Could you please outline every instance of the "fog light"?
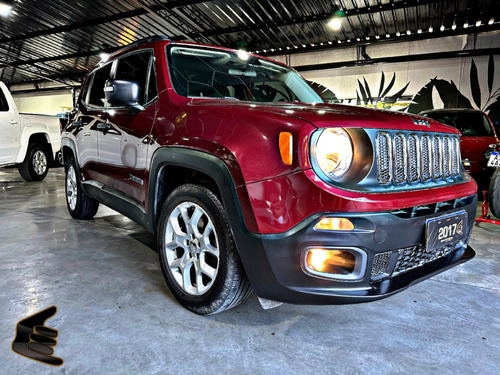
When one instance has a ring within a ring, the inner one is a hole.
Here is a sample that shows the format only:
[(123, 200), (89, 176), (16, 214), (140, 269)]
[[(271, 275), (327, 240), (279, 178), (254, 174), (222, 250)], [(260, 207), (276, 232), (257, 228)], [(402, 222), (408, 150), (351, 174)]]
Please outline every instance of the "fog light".
[(351, 253), (346, 251), (338, 250), (310, 249), (307, 255), (307, 265), (314, 270), (324, 273), (337, 274), (344, 275), (352, 273), (354, 271), (355, 261), (355, 256)]
[(343, 218), (322, 218), (314, 227), (314, 229), (319, 230), (324, 230), (345, 231), (350, 231), (354, 229), (354, 225), (349, 219)]
[(366, 263), (367, 257), (365, 252), (356, 248), (333, 249), (323, 248), (307, 248), (303, 257), (303, 268), (305, 272), (320, 277), (344, 280), (361, 280), (364, 276), (366, 269)]

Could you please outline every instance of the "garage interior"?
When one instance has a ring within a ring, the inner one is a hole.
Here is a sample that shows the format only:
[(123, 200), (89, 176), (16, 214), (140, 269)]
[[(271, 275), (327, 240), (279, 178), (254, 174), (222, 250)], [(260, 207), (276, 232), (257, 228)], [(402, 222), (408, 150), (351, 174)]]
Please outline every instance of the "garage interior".
[[(364, 304), (325, 306), (285, 305), (263, 311), (255, 294), (232, 310), (212, 316), (198, 316), (179, 306), (163, 280), (156, 250), (156, 238), (139, 225), (102, 205), (94, 221), (73, 221), (66, 210), (64, 168), (52, 168), (44, 181), (26, 183), (14, 169), (0, 169), (0, 249), (2, 253), (0, 302), (4, 307), (0, 313), (3, 373), (16, 374), (33, 372), (83, 374), (195, 374), (270, 374), (385, 374), (414, 372), (423, 374), (500, 373), (500, 226), (487, 223), (475, 224), (470, 243), (477, 256), (471, 261), (449, 270), (386, 299)], [(109, 54), (130, 43), (158, 34), (177, 40), (242, 49), (281, 61), (296, 69), (320, 91), (328, 102), (418, 113), (425, 109), (462, 104), (488, 112), (494, 123), (500, 122), (500, 10), (496, 1), (368, 0), (336, 1), (259, 0), (215, 1), (138, 0), (128, 1), (0, 1), (0, 80), (8, 86), (20, 111), (64, 117), (71, 111), (86, 74)], [(11, 349), (17, 321), (54, 304), (59, 312), (47, 323), (59, 331), (55, 354), (65, 360), (63, 368), (51, 367), (15, 354)], [(477, 217), (481, 214), (481, 200), (477, 208)]]

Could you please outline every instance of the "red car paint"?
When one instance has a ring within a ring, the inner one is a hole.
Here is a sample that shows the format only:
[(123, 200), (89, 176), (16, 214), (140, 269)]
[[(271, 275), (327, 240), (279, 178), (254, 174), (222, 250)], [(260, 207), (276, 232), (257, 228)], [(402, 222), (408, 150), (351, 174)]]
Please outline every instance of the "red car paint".
[[(294, 296), (278, 298), (278, 292), (266, 295), (268, 286), (278, 280), (292, 280), (299, 274), (297, 284), (289, 288), (296, 291), (312, 281), (301, 270), (300, 259), (303, 249), (296, 244), (311, 241), (310, 245), (341, 246), (335, 242), (323, 244), (327, 235), (314, 232), (314, 222), (323, 216), (344, 215), (363, 221), (365, 216), (371, 216), (369, 228), (348, 235), (358, 238), (369, 262), (379, 253), (425, 244), (426, 216), (419, 216), (418, 211), (433, 207), (429, 219), (449, 212), (440, 210), (441, 202), (448, 202), (454, 214), (463, 206), (470, 218), (474, 216), (476, 184), (461, 168), (457, 178), (440, 181), (391, 183), (383, 184), (377, 181), (378, 161), (375, 147), (376, 137), (384, 133), (409, 140), (412, 136), (454, 138), (458, 144), (458, 130), (435, 121), (417, 116), (378, 110), (313, 102), (262, 102), (183, 95), (174, 84), (170, 73), (169, 48), (186, 46), (198, 48), (191, 44), (158, 41), (124, 49), (110, 56), (112, 62), (135, 51), (153, 51), (158, 94), (137, 113), (125, 107), (105, 108), (89, 104), (88, 86), (92, 84), (93, 75), (107, 65), (102, 63), (85, 81), (73, 122), (66, 128), (64, 140), (65, 152), (75, 154), (84, 183), (96, 186), (105, 193), (113, 192), (124, 204), (132, 202), (140, 207), (140, 214), (145, 216), (143, 224), (154, 232), (159, 210), (165, 199), (163, 187), (176, 177), (165, 172), (171, 165), (157, 168), (155, 160), (175, 150), (195, 151), (221, 162), (230, 174), (230, 185), (218, 186), (223, 205), (229, 210), (234, 203), (239, 215), (228, 215), (241, 258), (253, 286), (259, 296), (279, 300), (295, 300)], [(365, 134), (366, 141), (353, 145), (355, 155), (362, 155), (366, 145), (373, 160), (359, 184), (348, 185), (328, 180), (319, 173), (312, 156), (313, 138), (325, 128), (340, 128)], [(390, 294), (438, 271), (430, 266), (429, 270), (373, 292), (367, 292), (366, 298)], [(313, 240), (306, 236), (296, 240), (286, 255), (294, 266), (279, 270), (284, 263), (276, 259), (281, 243), (277, 238), (286, 241), (301, 235), (305, 227), (318, 238)], [(291, 166), (282, 162), (278, 145), (279, 132), (291, 132), (293, 139), (293, 157)], [(465, 242), (460, 244), (462, 252), (467, 248), (467, 252), (438, 266), (444, 269), (473, 257), (473, 251), (466, 246), (471, 227), (469, 224)], [(347, 234), (329, 233), (330, 238), (348, 247), (352, 243), (341, 243)], [(267, 269), (268, 261), (275, 275), (259, 275), (260, 269)], [(397, 211), (410, 209), (408, 220), (399, 218)], [(252, 240), (260, 238), (264, 244), (260, 250), (255, 250)], [(325, 280), (315, 279), (315, 287), (325, 288)], [(198, 165), (182, 166), (198, 173)], [(242, 93), (254, 99), (256, 95), (249, 90)], [(182, 77), (186, 82), (186, 92), (193, 80)], [(361, 292), (358, 284), (353, 287), (353, 295)], [(365, 282), (370, 283), (369, 264)], [(401, 227), (390, 226), (398, 219)], [(341, 289), (347, 290), (347, 285), (343, 280)], [(462, 206), (460, 200), (468, 198), (467, 203)], [(244, 76), (243, 70), (232, 76)], [(261, 61), (272, 61), (251, 55)], [(231, 51), (226, 49), (213, 49), (217, 51)], [(112, 208), (120, 210), (119, 204)]]

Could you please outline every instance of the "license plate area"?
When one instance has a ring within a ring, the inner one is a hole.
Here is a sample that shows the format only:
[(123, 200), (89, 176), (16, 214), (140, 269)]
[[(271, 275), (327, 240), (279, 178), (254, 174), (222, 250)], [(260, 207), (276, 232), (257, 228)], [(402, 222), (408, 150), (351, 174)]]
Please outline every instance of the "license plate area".
[(497, 152), (493, 151), (490, 156), (488, 162), (487, 166), (490, 167), (500, 167), (500, 152)]
[(466, 211), (460, 211), (454, 213), (426, 220), (426, 252), (433, 252), (449, 244), (457, 243), (461, 240), (465, 239), (467, 227), (467, 215)]

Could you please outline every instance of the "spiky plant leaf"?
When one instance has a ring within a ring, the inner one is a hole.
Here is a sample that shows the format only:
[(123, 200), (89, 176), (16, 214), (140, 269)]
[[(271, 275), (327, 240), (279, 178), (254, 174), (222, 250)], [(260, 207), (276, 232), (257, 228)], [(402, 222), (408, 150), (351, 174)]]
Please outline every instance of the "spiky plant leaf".
[(389, 84), (382, 94), (381, 96), (382, 98), (385, 97), (392, 88), (395, 82), (395, 77), (396, 79), (395, 73), (394, 73), (392, 78)]
[(471, 90), (472, 96), (477, 107), (481, 109), (481, 92), (479, 83), (478, 74), (477, 68), (475, 63), (472, 59), (470, 74), (470, 80)]

